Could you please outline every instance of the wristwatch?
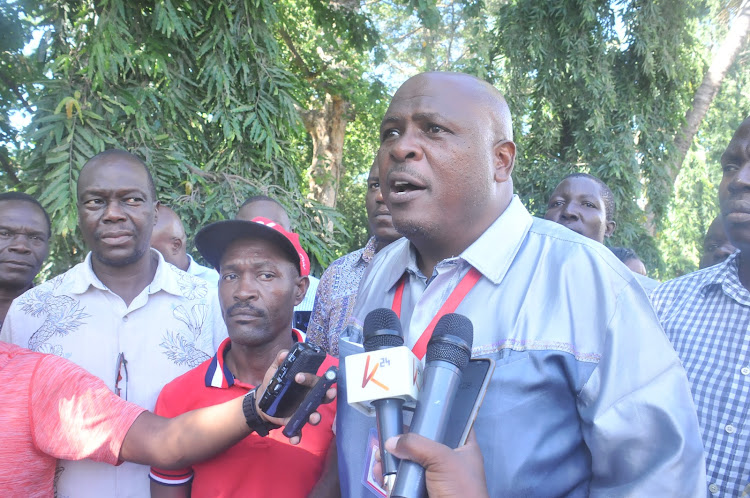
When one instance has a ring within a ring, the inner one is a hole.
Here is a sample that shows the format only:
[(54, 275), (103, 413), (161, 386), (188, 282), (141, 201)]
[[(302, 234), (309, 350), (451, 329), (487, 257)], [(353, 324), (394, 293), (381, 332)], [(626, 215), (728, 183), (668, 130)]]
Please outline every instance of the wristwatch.
[(256, 432), (259, 436), (264, 437), (268, 435), (270, 431), (278, 428), (281, 426), (266, 421), (261, 417), (256, 408), (256, 400), (255, 395), (258, 388), (254, 388), (247, 393), (244, 397), (242, 406), (247, 425), (252, 431)]

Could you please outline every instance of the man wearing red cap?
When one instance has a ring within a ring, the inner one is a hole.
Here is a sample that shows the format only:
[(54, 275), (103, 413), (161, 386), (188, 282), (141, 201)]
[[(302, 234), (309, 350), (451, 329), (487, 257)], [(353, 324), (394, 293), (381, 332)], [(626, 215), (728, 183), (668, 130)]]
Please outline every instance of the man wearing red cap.
[[(299, 237), (267, 218), (255, 218), (251, 221), (239, 220), (221, 221), (204, 227), (196, 236), (196, 246), (204, 258), (219, 271), (219, 302), (230, 336), (220, 346), (215, 357), (166, 385), (159, 396), (155, 411), (159, 415), (172, 417), (191, 410), (220, 403), (249, 391), (262, 382), (263, 375), (279, 352), (302, 340), (299, 331), (290, 328), (294, 306), (302, 300), (308, 287), (309, 259), (299, 243)], [(336, 407), (327, 405), (320, 408), (322, 419), (320, 425), (303, 427), (301, 444), (293, 447), (277, 428), (264, 437), (254, 434), (213, 459), (176, 472), (152, 468), (152, 496), (207, 496), (332, 496), (338, 492), (335, 468), (327, 465), (327, 456), (333, 441), (332, 425)], [(328, 360), (320, 369), (325, 370), (330, 364)], [(293, 478), (288, 472), (293, 461)]]

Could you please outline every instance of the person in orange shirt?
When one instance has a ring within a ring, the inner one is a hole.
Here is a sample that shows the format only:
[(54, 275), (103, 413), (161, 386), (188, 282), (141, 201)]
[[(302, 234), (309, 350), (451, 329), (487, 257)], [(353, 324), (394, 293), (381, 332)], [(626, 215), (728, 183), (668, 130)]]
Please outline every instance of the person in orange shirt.
[[(117, 396), (97, 377), (71, 362), (58, 356), (34, 352), (0, 340), (0, 424), (3, 428), (0, 450), (0, 486), (3, 496), (45, 497), (53, 495), (53, 483), (58, 459), (78, 460), (87, 458), (114, 465), (126, 461), (169, 468), (178, 467), (208, 458), (269, 424), (282, 424), (288, 421), (269, 417), (260, 411), (254, 396), (239, 396), (223, 404), (190, 412), (172, 419), (157, 416)], [(262, 392), (287, 354), (281, 351), (266, 372), (260, 388)], [(299, 374), (295, 380), (309, 385), (315, 382), (315, 376)], [(318, 423), (321, 415), (314, 413), (310, 418), (310, 423)], [(335, 388), (327, 392), (329, 400), (335, 396)], [(294, 437), (289, 442), (296, 445), (300, 438)]]

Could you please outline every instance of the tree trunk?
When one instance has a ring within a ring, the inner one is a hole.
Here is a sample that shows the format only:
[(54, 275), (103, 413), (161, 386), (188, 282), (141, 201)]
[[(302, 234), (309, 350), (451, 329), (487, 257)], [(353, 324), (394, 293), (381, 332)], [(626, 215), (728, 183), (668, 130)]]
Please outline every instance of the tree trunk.
[(695, 94), (693, 102), (685, 117), (685, 121), (675, 137), (676, 157), (667, 170), (674, 185), (674, 183), (700, 124), (718, 91), (727, 72), (741, 50), (750, 32), (750, 0), (743, 0), (727, 35), (721, 44), (700, 86)]
[(301, 116), (306, 129), (313, 139), (313, 156), (311, 167), (310, 190), (317, 201), (328, 207), (335, 208), (343, 163), (343, 147), (350, 104), (340, 96), (327, 95), (322, 109), (301, 111)]

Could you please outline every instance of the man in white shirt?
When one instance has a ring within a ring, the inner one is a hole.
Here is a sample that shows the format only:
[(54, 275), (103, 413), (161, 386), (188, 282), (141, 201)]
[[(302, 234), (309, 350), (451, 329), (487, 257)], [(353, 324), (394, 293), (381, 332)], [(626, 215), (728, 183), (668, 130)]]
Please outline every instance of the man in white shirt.
[(200, 265), (186, 251), (187, 236), (179, 216), (170, 208), (164, 205), (158, 205), (158, 218), (151, 237), (151, 247), (159, 251), (167, 262), (190, 274), (206, 280), (214, 285), (218, 284), (219, 275), (214, 269)]
[[(216, 292), (204, 281), (167, 264), (158, 252), (150, 248), (151, 232), (156, 221), (158, 204), (152, 178), (145, 164), (135, 156), (123, 150), (108, 150), (90, 159), (83, 167), (78, 178), (77, 199), (80, 229), (91, 251), (84, 261), (65, 273), (24, 293), (11, 306), (0, 334), (0, 339), (40, 352), (53, 353), (75, 362), (103, 380), (116, 394), (152, 411), (158, 394), (165, 384), (209, 358), (227, 334), (221, 315)], [(57, 496), (93, 497), (110, 496), (149, 496), (148, 467), (128, 463), (115, 467), (88, 461), (60, 461)]]

